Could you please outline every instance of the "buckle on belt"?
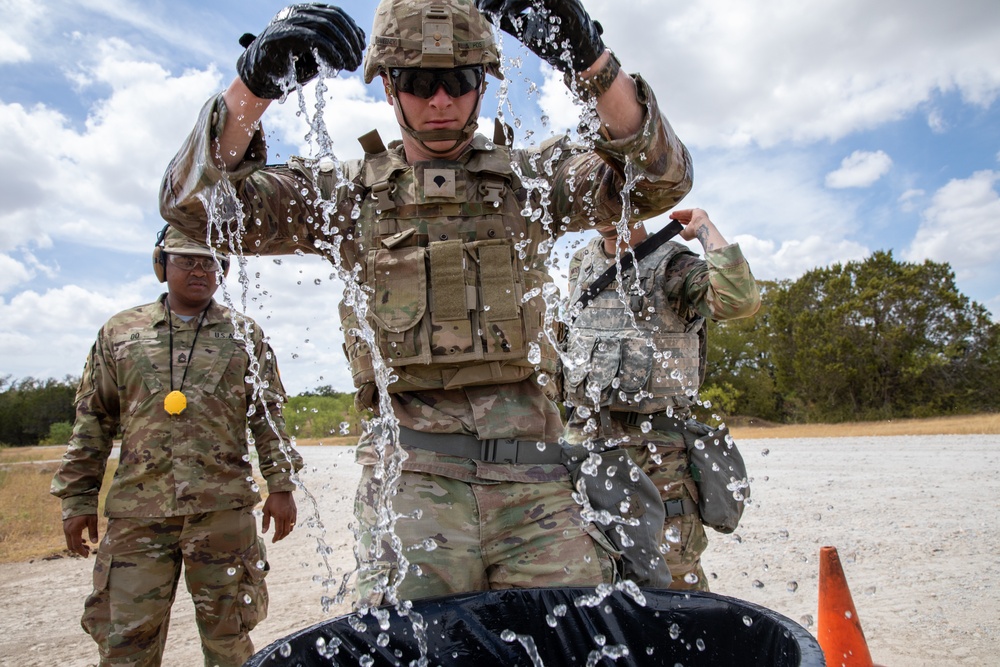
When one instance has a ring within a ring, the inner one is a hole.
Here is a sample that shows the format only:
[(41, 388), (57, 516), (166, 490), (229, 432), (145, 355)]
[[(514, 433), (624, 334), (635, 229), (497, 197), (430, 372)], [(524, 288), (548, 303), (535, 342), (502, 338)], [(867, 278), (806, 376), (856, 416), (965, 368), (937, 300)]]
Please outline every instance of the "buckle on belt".
[(518, 443), (517, 439), (488, 439), (480, 441), (481, 445), (480, 459), (486, 462), (517, 463)]
[(686, 499), (672, 499), (670, 500), (665, 500), (664, 503), (667, 518), (694, 513), (693, 502)]

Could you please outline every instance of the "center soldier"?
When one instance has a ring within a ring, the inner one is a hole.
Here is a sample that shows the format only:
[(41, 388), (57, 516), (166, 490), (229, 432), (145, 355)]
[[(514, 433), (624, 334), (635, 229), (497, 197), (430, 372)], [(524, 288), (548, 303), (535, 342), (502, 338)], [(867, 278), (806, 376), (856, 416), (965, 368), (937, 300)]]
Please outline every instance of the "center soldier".
[[(161, 213), (171, 224), (193, 238), (205, 239), (209, 222), (205, 207), (218, 183), (230, 180), (242, 205), (243, 248), (264, 255), (313, 253), (359, 269), (358, 281), (371, 291), (367, 310), (380, 352), (397, 378), (388, 388), (406, 458), (391, 501), (401, 553), (386, 539), (378, 550), (376, 500), (386, 492), (376, 470), (375, 433), (363, 435), (356, 458), (365, 467), (355, 502), (360, 529), (358, 593), (362, 604), (511, 587), (591, 586), (615, 579), (615, 551), (577, 504), (559, 444), (562, 427), (554, 384), (537, 381), (557, 371), (557, 354), (543, 334), (545, 263), (554, 239), (564, 232), (592, 229), (596, 220), (620, 220), (626, 169), (635, 177), (629, 218), (639, 221), (668, 211), (691, 189), (691, 157), (661, 113), (651, 89), (639, 75), (627, 75), (602, 41), (600, 28), (577, 0), (531, 2), (495, 0), (384, 0), (378, 5), (363, 68), (366, 83), (380, 77), (402, 134), (386, 148), (376, 132), (363, 136), (364, 159), (344, 162), (339, 169), (300, 158), (267, 167), (264, 136), (259, 120), (270, 103), (287, 92), (283, 79), (301, 87), (319, 73), (316, 57), (335, 70), (355, 71), (362, 63), (364, 34), (340, 8), (319, 4), (292, 5), (278, 14), (259, 36), (244, 35), (237, 77), (227, 90), (207, 102), (191, 135), (166, 170), (161, 190)], [(474, 133), (488, 74), (501, 79), (500, 56), (488, 17), (565, 75), (566, 84), (595, 103), (602, 134), (590, 149), (559, 135), (534, 148), (512, 149), (506, 131), (490, 138)], [(347, 353), (361, 409), (380, 410), (371, 350), (359, 336), (353, 308), (340, 304)], [(525, 186), (542, 179), (544, 189)]]

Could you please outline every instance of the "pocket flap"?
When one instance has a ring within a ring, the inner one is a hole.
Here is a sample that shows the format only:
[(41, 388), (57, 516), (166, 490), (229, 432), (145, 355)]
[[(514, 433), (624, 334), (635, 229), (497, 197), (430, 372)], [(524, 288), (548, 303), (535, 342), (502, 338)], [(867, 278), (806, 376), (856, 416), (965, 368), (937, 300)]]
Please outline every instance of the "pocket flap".
[(399, 248), (375, 250), (373, 266), (375, 288), (372, 311), (373, 317), (384, 330), (395, 333), (401, 333), (414, 327), (421, 319), (425, 313), (427, 287), (426, 283), (425, 248), (415, 246)]
[(591, 357), (591, 363), (588, 376), (589, 382), (603, 389), (609, 386), (618, 373), (621, 359), (621, 345), (619, 339), (604, 339), (598, 338), (594, 346)]
[(623, 351), (619, 376), (621, 390), (628, 393), (635, 393), (646, 387), (652, 369), (654, 349), (644, 338), (628, 338), (621, 341)]

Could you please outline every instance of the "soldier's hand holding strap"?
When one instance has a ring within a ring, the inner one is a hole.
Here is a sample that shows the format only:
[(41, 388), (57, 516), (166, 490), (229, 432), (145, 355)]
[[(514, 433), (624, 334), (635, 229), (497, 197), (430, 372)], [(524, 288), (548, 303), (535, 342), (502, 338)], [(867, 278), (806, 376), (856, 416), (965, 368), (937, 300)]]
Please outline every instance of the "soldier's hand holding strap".
[(579, 0), (476, 0), (477, 7), (490, 18), (499, 17), (499, 27), (515, 37), (530, 50), (558, 70), (564, 72), (581, 72), (590, 67), (606, 49), (601, 36), (603, 29), (599, 23), (592, 20)]
[(317, 75), (320, 67), (317, 58), (335, 70), (355, 71), (360, 65), (365, 44), (365, 35), (349, 15), (337, 7), (318, 3), (292, 5), (279, 12), (258, 37), (248, 33), (241, 37), (240, 42), (246, 49), (237, 62), (237, 70), (241, 79), (254, 95), (267, 99), (280, 99), (285, 92), (279, 82), (286, 80), (294, 73), (294, 88), (305, 84)]

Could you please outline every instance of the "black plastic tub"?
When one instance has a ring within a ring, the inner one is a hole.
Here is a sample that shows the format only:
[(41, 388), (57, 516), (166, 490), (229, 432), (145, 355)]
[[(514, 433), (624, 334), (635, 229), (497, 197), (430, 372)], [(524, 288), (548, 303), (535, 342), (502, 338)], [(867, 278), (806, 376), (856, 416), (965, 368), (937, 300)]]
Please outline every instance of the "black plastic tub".
[[(818, 667), (826, 665), (819, 644), (803, 627), (778, 613), (752, 603), (714, 594), (644, 589), (644, 605), (618, 591), (594, 606), (578, 606), (575, 601), (594, 597), (593, 588), (545, 588), (481, 592), (413, 601), (412, 611), (421, 617), (426, 629), (418, 642), (413, 615), (404, 617), (388, 606), (385, 630), (372, 615), (349, 614), (303, 629), (271, 644), (252, 657), (244, 667), (328, 667), (332, 665), (356, 665), (380, 667), (415, 665), (489, 667), (562, 667), (594, 665), (688, 667), (768, 666), (773, 667)], [(426, 663), (420, 663), (420, 642), (425, 642)]]

